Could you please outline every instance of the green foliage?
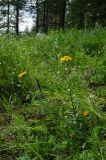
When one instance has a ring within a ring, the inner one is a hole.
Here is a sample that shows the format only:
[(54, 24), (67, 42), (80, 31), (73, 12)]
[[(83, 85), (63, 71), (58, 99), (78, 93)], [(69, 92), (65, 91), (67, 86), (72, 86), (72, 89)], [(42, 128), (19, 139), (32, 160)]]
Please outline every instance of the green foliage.
[(70, 0), (72, 1), (67, 1), (69, 2), (67, 6), (67, 11), (69, 12), (66, 12), (66, 26), (70, 27), (85, 28), (95, 27), (100, 28), (102, 26), (104, 27), (106, 24), (106, 20), (105, 22), (106, 16), (106, 12), (105, 10), (106, 8), (104, 4), (105, 4), (105, 1), (103, 0), (92, 0), (94, 1), (90, 0)]
[(26, 155), (22, 155), (24, 156), (20, 156), (19, 158), (16, 159), (19, 160), (30, 160), (30, 157)]
[[(9, 36), (0, 37), (0, 90), (1, 88), (0, 95), (0, 160), (6, 159), (29, 160), (43, 160), (47, 159), (60, 160), (91, 160), (105, 160), (106, 158), (105, 154), (106, 150), (105, 143), (106, 131), (106, 127), (105, 107), (106, 103), (105, 98), (105, 76), (106, 72), (105, 63), (105, 36), (105, 30), (95, 30), (89, 32), (89, 37), (87, 31), (70, 30), (65, 32), (65, 33), (57, 31), (52, 31), (47, 35), (42, 35), (40, 34), (35, 37), (26, 35), (19, 37), (13, 38)], [(102, 50), (102, 55), (96, 54), (97, 48), (93, 47), (93, 54), (95, 51), (95, 56), (90, 53), (85, 54), (87, 49), (95, 44), (93, 43), (101, 41), (103, 45), (99, 45), (99, 50)], [(68, 61), (59, 61), (65, 56), (73, 57)], [(28, 72), (20, 77), (19, 74), (25, 71)], [(84, 46), (88, 41), (88, 46), (84, 47)], [(91, 42), (91, 36), (93, 40)]]

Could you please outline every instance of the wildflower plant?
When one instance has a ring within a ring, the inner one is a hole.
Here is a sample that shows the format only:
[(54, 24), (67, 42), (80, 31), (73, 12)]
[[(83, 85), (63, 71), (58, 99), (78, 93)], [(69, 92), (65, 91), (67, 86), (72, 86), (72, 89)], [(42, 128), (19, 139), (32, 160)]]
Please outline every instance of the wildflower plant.
[(68, 56), (63, 56), (65, 57), (61, 57), (60, 60), (62, 62), (67, 62), (72, 61), (72, 57)]
[(25, 75), (28, 73), (25, 71), (21, 73), (18, 75), (18, 79), (19, 77), (20, 79)]

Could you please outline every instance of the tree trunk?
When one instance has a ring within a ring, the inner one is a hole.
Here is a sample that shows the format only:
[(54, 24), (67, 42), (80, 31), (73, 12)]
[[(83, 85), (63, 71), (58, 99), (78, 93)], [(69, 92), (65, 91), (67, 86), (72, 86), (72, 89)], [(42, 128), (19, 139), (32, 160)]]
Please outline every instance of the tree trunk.
[(39, 29), (39, 2), (38, 1), (40, 0), (36, 0), (36, 9), (37, 13), (35, 14), (37, 14), (36, 21), (36, 33), (38, 33)]
[(85, 5), (83, 0), (81, 0), (80, 7), (80, 21), (79, 28), (84, 28), (84, 9), (85, 9), (84, 5)]
[(60, 17), (59, 20), (60, 18), (59, 23), (59, 27), (64, 30), (65, 24), (65, 20), (66, 6), (66, 0), (62, 0), (61, 5), (62, 5), (60, 13)]
[(18, 36), (19, 32), (19, 9), (17, 5), (16, 7), (16, 33)]
[(48, 1), (46, 4), (46, 13), (45, 26), (45, 32), (49, 31), (48, 30)]
[(10, 4), (9, 0), (7, 2), (7, 8), (8, 6), (7, 13), (7, 33), (9, 33), (10, 27)]
[(44, 11), (43, 16), (43, 31), (46, 32), (48, 31), (48, 6), (47, 8), (48, 4), (47, 6), (47, 0), (45, 0), (44, 3), (44, 9), (43, 13)]

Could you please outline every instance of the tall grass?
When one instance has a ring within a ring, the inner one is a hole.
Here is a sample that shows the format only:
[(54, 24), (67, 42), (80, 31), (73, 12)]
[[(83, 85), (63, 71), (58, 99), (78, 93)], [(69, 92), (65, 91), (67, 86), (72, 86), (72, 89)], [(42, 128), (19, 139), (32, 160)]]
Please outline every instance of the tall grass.
[[(66, 160), (70, 159), (77, 160), (90, 160), (88, 159), (97, 160), (105, 160), (106, 158), (105, 152), (106, 152), (105, 142), (106, 134), (106, 129), (105, 125), (106, 121), (105, 110), (106, 101), (105, 103), (106, 75), (106, 31), (102, 29), (89, 31), (80, 31), (72, 29), (65, 32), (57, 31), (52, 31), (47, 35), (29, 36), (25, 35), (20, 37), (11, 37), (11, 35), (0, 37), (0, 113), (0, 156), (1, 160), (6, 159), (29, 160), (37, 159), (38, 160)], [(71, 56), (73, 60), (61, 63), (60, 59), (65, 56)], [(23, 74), (21, 77), (18, 75)]]

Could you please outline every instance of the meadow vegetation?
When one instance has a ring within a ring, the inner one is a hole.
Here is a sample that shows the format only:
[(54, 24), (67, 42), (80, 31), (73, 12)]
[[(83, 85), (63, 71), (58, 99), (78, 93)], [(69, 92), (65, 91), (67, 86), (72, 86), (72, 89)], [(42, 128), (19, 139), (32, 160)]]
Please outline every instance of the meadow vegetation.
[(19, 37), (14, 37), (10, 35), (1, 36), (0, 39), (0, 160), (106, 160), (106, 84), (106, 29), (95, 29), (90, 31), (76, 30), (68, 30), (64, 32), (60, 31), (51, 31), (46, 35), (23, 35)]

